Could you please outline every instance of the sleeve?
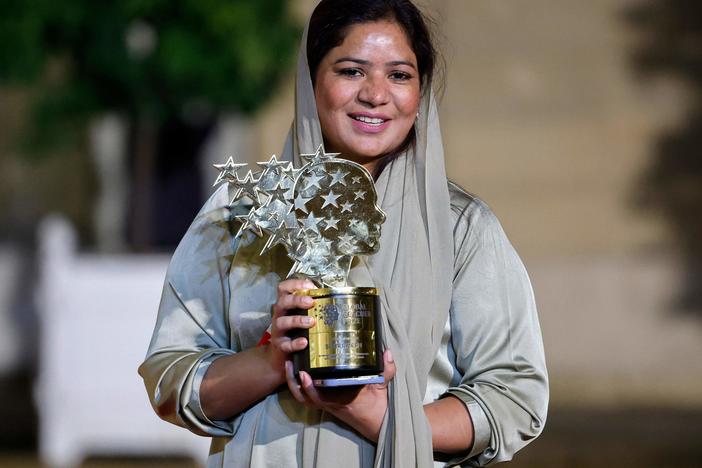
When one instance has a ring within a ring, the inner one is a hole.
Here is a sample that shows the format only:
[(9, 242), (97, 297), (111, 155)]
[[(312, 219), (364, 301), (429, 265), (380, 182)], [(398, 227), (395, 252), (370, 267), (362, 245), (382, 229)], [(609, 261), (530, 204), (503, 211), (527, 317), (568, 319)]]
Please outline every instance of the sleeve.
[(532, 288), (524, 266), (508, 240), (498, 221), (486, 205), (475, 199), (459, 217), (454, 234), (456, 245), (454, 289), (451, 314), (451, 342), (456, 355), (456, 366), (462, 377), (458, 385), (448, 389), (447, 393), (460, 398), (467, 406), (474, 424), (475, 442), (470, 454), (451, 463), (466, 466), (479, 466), (511, 460), (514, 454), (540, 434), (545, 424), (548, 402), (548, 382), (542, 340)]
[(172, 257), (166, 277), (154, 330), (146, 359), (139, 368), (139, 373), (143, 378), (152, 407), (162, 419), (186, 428), (199, 435), (214, 436), (231, 436), (237, 428), (237, 418), (231, 421), (210, 421), (204, 414), (199, 403), (199, 386), (209, 365), (216, 359), (239, 351), (237, 344), (232, 338), (229, 327), (228, 308), (230, 293), (227, 279), (236, 248), (230, 228), (231, 212), (226, 206), (227, 189), (223, 186), (208, 201), (193, 222)]

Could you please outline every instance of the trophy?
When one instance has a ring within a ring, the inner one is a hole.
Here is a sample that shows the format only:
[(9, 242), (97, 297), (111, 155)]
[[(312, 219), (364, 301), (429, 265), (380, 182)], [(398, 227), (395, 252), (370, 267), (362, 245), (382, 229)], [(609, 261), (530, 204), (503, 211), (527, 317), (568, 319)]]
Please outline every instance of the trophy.
[(308, 278), (319, 288), (295, 291), (295, 294), (311, 296), (316, 301), (310, 310), (296, 309), (288, 313), (313, 316), (317, 321), (313, 328), (295, 330), (291, 337), (305, 336), (308, 342), (307, 348), (293, 354), (295, 373), (303, 370), (310, 374), (316, 386), (340, 386), (383, 383), (383, 367), (379, 293), (375, 287), (349, 287), (346, 282), (354, 256), (374, 254), (379, 249), (380, 226), (385, 220), (385, 214), (377, 205), (377, 196), (371, 175), (364, 167), (354, 162), (338, 158), (338, 154), (326, 153), (321, 144), (316, 153), (300, 155), (307, 164), (297, 170), (290, 162), (278, 161), (274, 154), (268, 162), (256, 163), (264, 169), (256, 174), (249, 169), (242, 179), (237, 172), (247, 164), (235, 164), (231, 157), (225, 164), (214, 165), (221, 172), (214, 183), (229, 182), (235, 190), (230, 206), (246, 195), (253, 203), (247, 214), (237, 216), (241, 224), (237, 238), (249, 230), (261, 237), (265, 233), (270, 236), (264, 246), (261, 255), (279, 244), (283, 245), (294, 264), (288, 276)]

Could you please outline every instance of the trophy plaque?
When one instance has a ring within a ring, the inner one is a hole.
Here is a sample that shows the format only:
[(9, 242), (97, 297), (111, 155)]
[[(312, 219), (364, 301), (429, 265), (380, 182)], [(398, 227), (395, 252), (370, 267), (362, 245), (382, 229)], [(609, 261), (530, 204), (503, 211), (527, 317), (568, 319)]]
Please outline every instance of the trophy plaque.
[(297, 329), (290, 337), (304, 336), (308, 341), (307, 348), (292, 355), (296, 374), (302, 370), (308, 372), (317, 386), (343, 386), (383, 382), (383, 367), (379, 293), (375, 287), (349, 287), (346, 282), (354, 256), (374, 254), (379, 249), (380, 227), (385, 220), (385, 214), (377, 205), (377, 197), (372, 177), (362, 165), (326, 153), (321, 144), (316, 153), (300, 155), (307, 164), (296, 170), (290, 162), (277, 160), (275, 155), (267, 162), (257, 163), (264, 169), (256, 174), (249, 170), (242, 179), (237, 172), (247, 164), (235, 164), (232, 157), (224, 164), (214, 165), (220, 172), (214, 185), (227, 181), (235, 190), (230, 206), (246, 195), (253, 203), (247, 214), (238, 216), (241, 226), (236, 236), (240, 237), (249, 230), (261, 237), (265, 233), (269, 235), (261, 254), (280, 244), (284, 246), (288, 256), (294, 263), (288, 277), (309, 278), (319, 288), (295, 291), (295, 294), (311, 296), (315, 301), (313, 308), (290, 310), (289, 314), (310, 315), (316, 319), (316, 325), (310, 329)]

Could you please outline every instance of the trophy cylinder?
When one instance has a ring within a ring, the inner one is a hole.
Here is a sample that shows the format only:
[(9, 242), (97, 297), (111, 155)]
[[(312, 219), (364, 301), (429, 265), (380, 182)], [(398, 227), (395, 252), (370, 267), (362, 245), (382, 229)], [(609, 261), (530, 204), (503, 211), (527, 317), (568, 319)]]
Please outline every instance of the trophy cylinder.
[(289, 314), (313, 316), (316, 320), (315, 326), (308, 330), (297, 330), (294, 337), (302, 336), (308, 339), (308, 348), (294, 353), (293, 358), (296, 375), (300, 370), (307, 371), (318, 386), (335, 386), (352, 385), (382, 382), (383, 362), (379, 295), (376, 288), (343, 287), (337, 288), (314, 289), (298, 291), (294, 294), (311, 296), (315, 301), (315, 305), (308, 310), (300, 309), (291, 310)]

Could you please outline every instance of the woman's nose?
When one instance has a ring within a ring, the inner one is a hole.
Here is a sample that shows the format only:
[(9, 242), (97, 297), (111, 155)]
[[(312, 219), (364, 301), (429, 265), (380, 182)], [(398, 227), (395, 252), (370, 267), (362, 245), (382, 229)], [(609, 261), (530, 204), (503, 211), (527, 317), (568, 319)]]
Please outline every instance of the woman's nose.
[(370, 105), (374, 107), (384, 104), (388, 98), (388, 92), (387, 85), (383, 79), (375, 77), (369, 76), (364, 81), (363, 85), (359, 91), (358, 98), (360, 102)]

